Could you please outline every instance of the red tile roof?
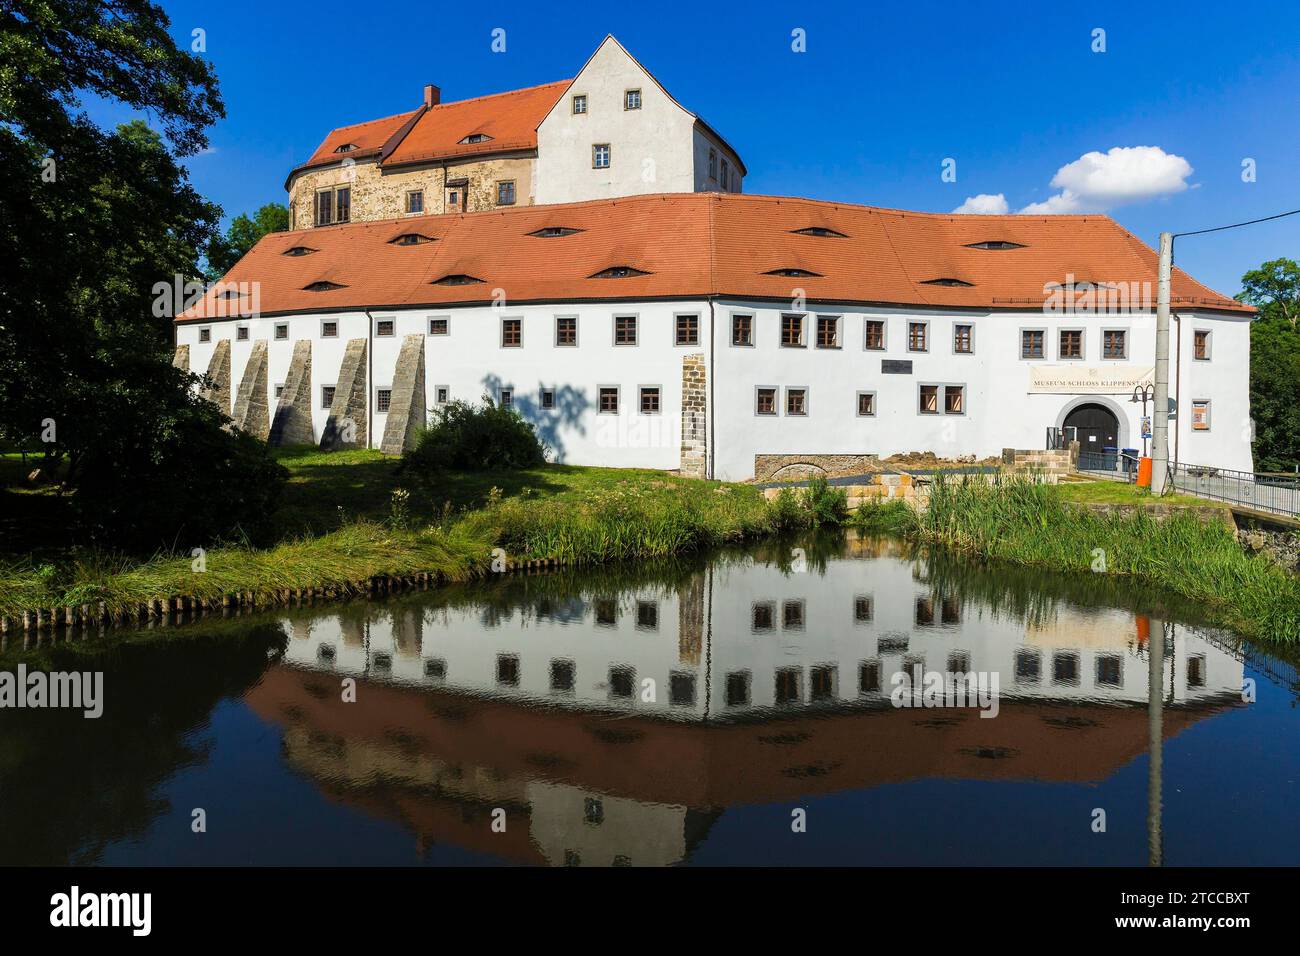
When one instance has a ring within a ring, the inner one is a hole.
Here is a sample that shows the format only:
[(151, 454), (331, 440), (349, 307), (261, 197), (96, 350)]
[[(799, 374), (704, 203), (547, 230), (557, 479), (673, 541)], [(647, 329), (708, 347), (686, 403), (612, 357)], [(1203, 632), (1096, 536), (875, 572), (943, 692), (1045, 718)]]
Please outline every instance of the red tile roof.
[[(271, 234), (263, 238), (226, 276), (228, 282), (259, 282), (262, 314), (490, 303), (499, 288), (511, 303), (714, 296), (787, 300), (801, 287), (807, 301), (1004, 310), (1041, 310), (1045, 284), (1074, 280), (1115, 284), (1155, 282), (1156, 253), (1105, 215), (987, 216), (920, 213), (790, 198), (703, 193), (654, 195), (353, 224)], [(1173, 307), (1251, 314), (1252, 308), (1213, 291), (1176, 268), (1172, 292)], [(204, 303), (182, 315), (181, 321), (228, 314), (213, 289)], [(617, 279), (589, 278), (610, 266), (630, 266), (649, 274)], [(388, 241), (406, 231), (417, 231), (436, 240), (407, 247)], [(556, 225), (584, 230), (562, 238), (539, 238), (528, 233)], [(435, 280), (460, 273), (484, 280), (480, 285), (436, 285)], [(1016, 242), (1025, 248), (988, 251), (967, 246), (987, 240)], [(797, 235), (794, 231), (812, 226), (833, 229), (845, 238)], [(794, 278), (762, 274), (782, 268), (802, 268), (819, 276)], [(324, 280), (346, 287), (324, 292), (306, 292), (303, 287)], [(320, 251), (299, 258), (281, 254), (297, 244)], [(959, 279), (971, 285), (949, 286), (924, 284), (932, 279)]]
[[(356, 159), (371, 158), (378, 154), (381, 147), (409, 120), (422, 111), (423, 108), (363, 123), (338, 128), (330, 132), (304, 165), (300, 169), (337, 162), (346, 157)], [(341, 154), (337, 152), (338, 147), (350, 144), (358, 148)]]

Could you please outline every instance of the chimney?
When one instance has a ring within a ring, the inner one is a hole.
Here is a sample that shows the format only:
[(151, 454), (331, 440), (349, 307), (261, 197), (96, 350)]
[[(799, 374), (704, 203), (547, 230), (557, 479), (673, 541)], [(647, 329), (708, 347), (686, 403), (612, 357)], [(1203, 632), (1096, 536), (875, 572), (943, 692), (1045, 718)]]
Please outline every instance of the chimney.
[(424, 85), (424, 104), (426, 108), (430, 108), (439, 104), (440, 100), (440, 88), (431, 84)]

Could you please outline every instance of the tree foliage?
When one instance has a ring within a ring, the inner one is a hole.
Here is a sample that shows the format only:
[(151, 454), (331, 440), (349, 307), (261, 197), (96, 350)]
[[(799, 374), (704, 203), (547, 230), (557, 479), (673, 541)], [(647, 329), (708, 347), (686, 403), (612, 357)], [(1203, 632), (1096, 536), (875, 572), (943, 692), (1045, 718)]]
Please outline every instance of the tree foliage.
[(1257, 306), (1260, 311), (1251, 328), (1250, 396), (1254, 435), (1255, 468), (1266, 471), (1292, 471), (1300, 464), (1300, 330), (1296, 327), (1300, 316), (1300, 265), (1290, 259), (1279, 257), (1243, 275), (1243, 290), (1239, 298)]
[[(260, 523), (267, 501), (251, 501), (229, 483), (269, 479), (271, 498), (279, 482), (267, 452), (224, 430), (221, 413), (192, 395), (196, 378), (171, 367), (171, 320), (154, 315), (154, 285), (198, 277), (199, 254), (214, 238), (221, 211), (196, 192), (176, 159), (206, 146), (206, 127), (224, 112), (209, 64), (173, 44), (162, 9), (143, 1), (18, 0), (0, 5), (0, 201), (0, 255), (7, 276), (0, 288), (0, 437), (63, 462), (66, 485), (88, 529), (102, 535), (147, 535), (156, 543), (179, 534), (208, 535)], [(160, 132), (137, 120), (105, 132), (80, 111), (77, 96), (83, 92), (118, 101), (147, 114)], [(211, 519), (198, 520), (175, 492), (204, 469), (224, 475), (226, 486), (199, 488), (217, 496), (203, 503)]]
[(225, 234), (214, 238), (207, 248), (207, 277), (214, 281), (221, 279), (263, 236), (276, 232), (286, 231), (289, 226), (289, 212), (287, 207), (278, 203), (270, 203), (261, 207), (251, 218), (246, 214), (236, 215)]

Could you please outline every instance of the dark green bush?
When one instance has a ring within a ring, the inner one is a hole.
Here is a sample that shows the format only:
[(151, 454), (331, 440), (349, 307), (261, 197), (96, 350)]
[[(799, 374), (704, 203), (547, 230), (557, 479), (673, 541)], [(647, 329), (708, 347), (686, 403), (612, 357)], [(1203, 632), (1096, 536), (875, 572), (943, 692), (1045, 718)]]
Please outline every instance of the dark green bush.
[(456, 400), (435, 413), (434, 420), (420, 436), (415, 447), (404, 455), (403, 470), (413, 474), (415, 478), (448, 470), (470, 471), (516, 470), (544, 464), (544, 448), (533, 427), (512, 409), (499, 406), (486, 399), (479, 406)]
[(831, 486), (827, 480), (819, 477), (812, 480), (803, 495), (803, 504), (808, 513), (810, 524), (814, 526), (837, 526), (843, 524), (847, 516), (847, 494), (843, 488)]

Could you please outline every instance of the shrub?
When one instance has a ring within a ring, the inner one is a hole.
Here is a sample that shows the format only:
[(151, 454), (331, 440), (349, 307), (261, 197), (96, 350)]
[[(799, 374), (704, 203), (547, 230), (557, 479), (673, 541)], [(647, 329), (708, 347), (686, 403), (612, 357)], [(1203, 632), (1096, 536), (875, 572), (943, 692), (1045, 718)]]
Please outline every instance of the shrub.
[(456, 400), (436, 412), (434, 420), (419, 437), (415, 447), (404, 455), (402, 468), (411, 470), (416, 478), (448, 470), (467, 471), (514, 470), (538, 466), (544, 463), (544, 448), (533, 427), (512, 409), (499, 406), (486, 399), (478, 406)]
[(825, 478), (819, 477), (813, 479), (803, 494), (802, 503), (808, 514), (808, 522), (814, 526), (837, 526), (843, 524), (847, 515), (847, 494), (843, 488), (831, 486)]
[(776, 496), (770, 503), (772, 522), (777, 529), (784, 531), (807, 527), (807, 516), (798, 499), (789, 487), (785, 487), (780, 490)]

